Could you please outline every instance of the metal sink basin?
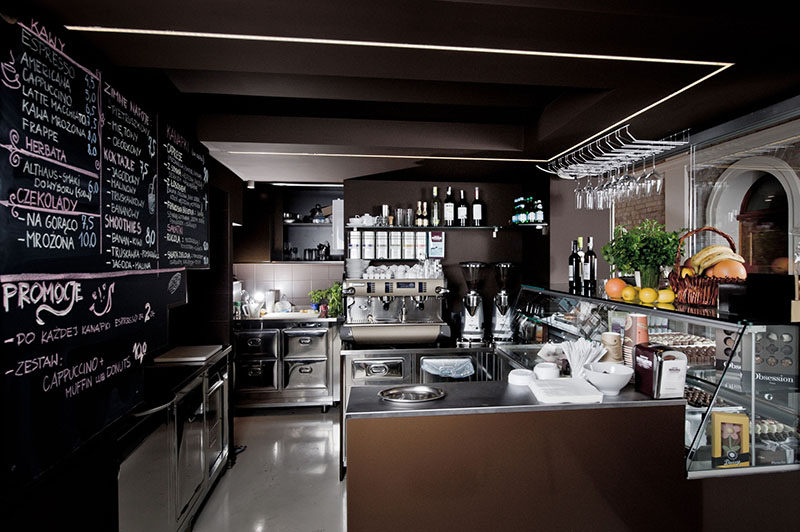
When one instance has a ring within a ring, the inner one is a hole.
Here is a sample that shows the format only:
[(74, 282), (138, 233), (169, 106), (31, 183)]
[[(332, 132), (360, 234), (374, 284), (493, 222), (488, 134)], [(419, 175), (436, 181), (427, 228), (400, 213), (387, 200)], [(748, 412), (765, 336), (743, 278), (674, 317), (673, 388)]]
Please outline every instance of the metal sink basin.
[(411, 403), (426, 402), (441, 399), (447, 395), (445, 391), (437, 387), (422, 385), (408, 385), (404, 386), (399, 386), (383, 390), (378, 393), (379, 397), (387, 401), (402, 403)]

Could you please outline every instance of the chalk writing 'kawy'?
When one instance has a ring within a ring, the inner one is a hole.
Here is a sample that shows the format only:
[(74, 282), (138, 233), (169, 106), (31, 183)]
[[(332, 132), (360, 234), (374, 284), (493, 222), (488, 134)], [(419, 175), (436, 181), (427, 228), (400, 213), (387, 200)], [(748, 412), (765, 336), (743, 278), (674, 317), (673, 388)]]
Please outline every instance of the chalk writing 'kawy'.
[(41, 281), (30, 283), (26, 282), (12, 283), (6, 283), (2, 285), (4, 311), (8, 312), (13, 309), (22, 309), (27, 305), (38, 305), (35, 312), (37, 324), (44, 325), (44, 321), (41, 316), (41, 312), (48, 312), (57, 316), (65, 316), (73, 309), (75, 304), (83, 299), (81, 295), (81, 285), (79, 281), (56, 282)]

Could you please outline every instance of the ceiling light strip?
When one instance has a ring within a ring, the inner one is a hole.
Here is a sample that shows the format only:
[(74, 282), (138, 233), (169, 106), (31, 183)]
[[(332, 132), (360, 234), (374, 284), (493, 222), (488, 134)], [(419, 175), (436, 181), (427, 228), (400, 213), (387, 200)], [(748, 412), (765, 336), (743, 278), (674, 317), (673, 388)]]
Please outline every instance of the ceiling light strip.
[(547, 162), (550, 162), (578, 148), (617, 127), (621, 126), (636, 117), (675, 97), (708, 79), (720, 73), (733, 65), (733, 63), (725, 63), (721, 67), (691, 83), (622, 119), (615, 123), (557, 154), (549, 158)]
[(370, 154), (362, 154), (307, 152), (285, 152), (263, 151), (226, 151), (226, 153), (236, 155), (288, 156), (348, 158), (380, 158), (384, 159), (445, 160), (474, 161), (507, 162), (523, 162), (527, 163), (548, 162), (543, 159), (504, 158), (482, 157), (452, 156), (412, 155)]
[(547, 57), (581, 59), (676, 64), (706, 66), (722, 66), (728, 63), (710, 61), (613, 55), (558, 52), (498, 48), (442, 45), (372, 41), (338, 39), (331, 39), (243, 34), (131, 28), (119, 28), (99, 26), (89, 26), (67, 25), (67, 29), (74, 31), (139, 35), (237, 40), (302, 44), (329, 45), (437, 51)]

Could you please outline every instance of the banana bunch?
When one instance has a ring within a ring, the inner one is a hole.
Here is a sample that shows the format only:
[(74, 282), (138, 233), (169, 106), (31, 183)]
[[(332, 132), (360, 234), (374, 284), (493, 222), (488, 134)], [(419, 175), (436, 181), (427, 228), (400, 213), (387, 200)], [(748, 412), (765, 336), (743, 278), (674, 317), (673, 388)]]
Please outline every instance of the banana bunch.
[(713, 245), (706, 247), (691, 257), (689, 262), (696, 275), (701, 275), (707, 269), (712, 267), (723, 260), (733, 260), (737, 262), (744, 263), (744, 258), (731, 250), (730, 247), (721, 245)]

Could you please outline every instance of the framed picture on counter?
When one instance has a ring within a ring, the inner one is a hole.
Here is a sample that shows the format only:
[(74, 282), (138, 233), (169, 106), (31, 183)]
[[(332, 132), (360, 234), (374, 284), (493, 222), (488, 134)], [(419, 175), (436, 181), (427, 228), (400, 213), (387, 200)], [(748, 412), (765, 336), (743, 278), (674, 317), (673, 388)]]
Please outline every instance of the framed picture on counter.
[(737, 414), (712, 412), (712, 467), (719, 468), (746, 467), (751, 465), (750, 451), (749, 420), (748, 416), (744, 414)]

